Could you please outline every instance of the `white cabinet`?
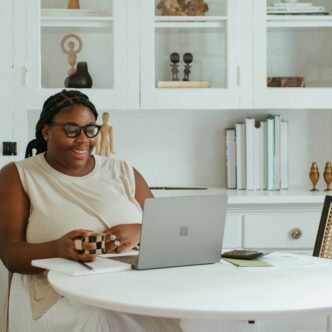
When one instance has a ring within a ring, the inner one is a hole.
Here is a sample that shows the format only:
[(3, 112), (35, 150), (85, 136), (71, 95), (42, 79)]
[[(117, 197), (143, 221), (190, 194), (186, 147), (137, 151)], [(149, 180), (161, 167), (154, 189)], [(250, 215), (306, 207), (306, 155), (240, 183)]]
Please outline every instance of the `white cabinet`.
[[(253, 52), (254, 56), (253, 77), (253, 93), (254, 107), (261, 108), (331, 108), (332, 100), (332, 64), (331, 60), (332, 54), (332, 15), (266, 15), (266, 6), (278, 1), (267, 0), (259, 1), (253, 0)], [(294, 87), (290, 88), (272, 87), (267, 87), (267, 77), (303, 77), (305, 87)], [(311, 2), (315, 5), (324, 6), (327, 12), (332, 13), (331, 1), (327, 0)]]
[[(216, 109), (237, 108), (250, 105), (251, 65), (251, 58), (248, 51), (243, 49), (250, 45), (249, 30), (251, 5), (250, 1), (236, 0), (206, 0), (210, 8), (205, 16), (162, 16), (160, 10), (156, 9), (159, 0), (100, 0), (96, 1), (80, 0), (81, 9), (66, 9), (67, 1), (39, 0), (27, 3), (21, 0), (14, 0), (14, 15), (21, 23), (13, 38), (18, 41), (14, 50), (16, 54), (16, 67), (20, 74), (20, 89), (26, 96), (24, 108), (39, 109), (42, 102), (50, 95), (63, 88), (69, 67), (68, 56), (61, 48), (62, 39), (71, 33), (82, 39), (82, 49), (77, 55), (77, 61), (86, 61), (93, 80), (92, 89), (83, 90), (96, 101), (98, 109)], [(174, 83), (172, 79), (170, 53), (178, 52), (180, 57), (178, 79), (183, 84), (185, 63), (182, 56), (186, 53), (191, 53), (193, 57), (189, 70), (190, 83), (207, 83), (209, 88), (166, 88), (158, 87), (158, 82)]]
[[(207, 109), (238, 108), (240, 104), (240, 68), (239, 64), (241, 40), (240, 27), (239, 23), (241, 18), (240, 1), (234, 0), (230, 1), (224, 0), (207, 0), (209, 11), (203, 16), (162, 16), (160, 10), (156, 9), (159, 0), (141, 0), (141, 21), (141, 108), (146, 109), (166, 108), (173, 109)], [(172, 88), (162, 87), (161, 83), (170, 84), (183, 83), (185, 64), (184, 54), (189, 53), (193, 56), (193, 60), (190, 64), (190, 81), (198, 83), (204, 82), (210, 86), (207, 88)], [(171, 53), (177, 53), (180, 58), (178, 64), (178, 75), (172, 75), (170, 57)], [(176, 78), (180, 81), (171, 81)]]
[[(80, 1), (81, 9), (67, 9), (67, 1), (39, 0), (20, 5), (26, 6), (26, 24), (23, 36), (28, 41), (23, 51), (22, 60), (19, 64), (24, 75), (23, 86), (27, 97), (25, 107), (29, 109), (40, 109), (42, 102), (50, 95), (62, 89), (70, 67), (69, 62), (69, 54), (76, 55), (77, 62), (86, 62), (93, 81), (92, 89), (81, 89), (92, 98), (99, 109), (123, 109), (128, 107), (127, 100), (138, 99), (138, 93), (127, 98), (128, 73), (131, 68), (128, 64), (127, 35), (127, 22), (126, 1), (116, 0)], [(82, 42), (82, 49), (77, 53), (79, 43), (75, 36), (79, 37)], [(63, 38), (68, 37), (63, 44)], [(64, 47), (65, 53), (62, 48), (62, 42)], [(74, 43), (72, 48), (69, 44)], [(15, 36), (19, 39), (23, 37)]]

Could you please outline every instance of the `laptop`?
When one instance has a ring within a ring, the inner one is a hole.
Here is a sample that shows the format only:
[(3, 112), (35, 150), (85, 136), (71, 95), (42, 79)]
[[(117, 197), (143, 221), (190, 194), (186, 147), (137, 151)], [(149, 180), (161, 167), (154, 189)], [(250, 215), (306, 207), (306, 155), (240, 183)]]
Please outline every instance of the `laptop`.
[(220, 194), (203, 195), (150, 198), (145, 200), (140, 243), (140, 247), (138, 256), (122, 256), (110, 258), (120, 261), (130, 263), (133, 269), (140, 270), (215, 263), (220, 261), (222, 246), (227, 206), (227, 196)]

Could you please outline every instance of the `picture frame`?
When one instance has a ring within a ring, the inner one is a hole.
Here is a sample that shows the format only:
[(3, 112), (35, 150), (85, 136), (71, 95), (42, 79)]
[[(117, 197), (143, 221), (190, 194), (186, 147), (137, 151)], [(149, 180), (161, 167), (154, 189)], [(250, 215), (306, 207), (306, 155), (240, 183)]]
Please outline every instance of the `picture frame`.
[(332, 259), (332, 196), (327, 195), (325, 198), (319, 226), (315, 244), (313, 254), (313, 256), (325, 258)]

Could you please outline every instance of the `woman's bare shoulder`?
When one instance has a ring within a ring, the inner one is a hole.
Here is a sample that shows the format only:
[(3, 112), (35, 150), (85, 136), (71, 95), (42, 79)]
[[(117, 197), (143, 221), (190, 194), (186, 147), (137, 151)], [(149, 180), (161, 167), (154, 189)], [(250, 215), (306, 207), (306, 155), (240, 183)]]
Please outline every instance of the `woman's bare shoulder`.
[(18, 171), (16, 166), (14, 162), (11, 162), (0, 169), (0, 183), (8, 183), (6, 182), (13, 183), (11, 182), (16, 181), (20, 182)]

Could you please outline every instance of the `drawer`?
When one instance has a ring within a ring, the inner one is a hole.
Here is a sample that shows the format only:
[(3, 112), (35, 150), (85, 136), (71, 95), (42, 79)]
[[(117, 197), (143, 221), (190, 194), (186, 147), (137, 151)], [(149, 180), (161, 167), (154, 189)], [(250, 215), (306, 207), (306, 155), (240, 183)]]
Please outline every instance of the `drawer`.
[(317, 234), (320, 218), (320, 213), (275, 213), (248, 214), (244, 216), (243, 233), (243, 248), (249, 248), (294, 249), (313, 249)]
[(242, 215), (240, 214), (227, 214), (224, 234), (223, 247), (225, 249), (230, 249), (234, 248), (241, 247), (242, 231)]

